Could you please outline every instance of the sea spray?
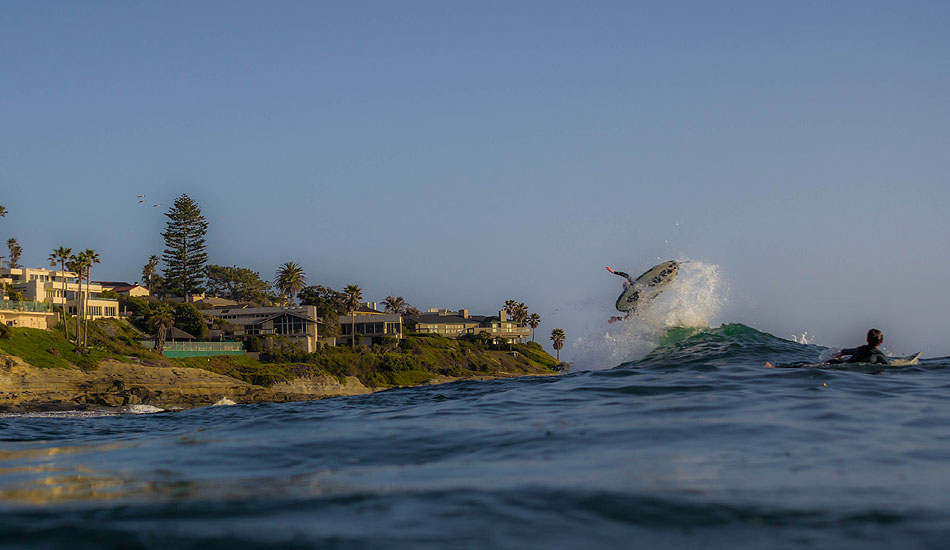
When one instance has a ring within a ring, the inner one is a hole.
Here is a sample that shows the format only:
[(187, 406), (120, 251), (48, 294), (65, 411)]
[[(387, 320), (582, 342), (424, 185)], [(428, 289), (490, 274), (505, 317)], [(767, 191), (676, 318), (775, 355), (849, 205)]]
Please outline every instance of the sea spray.
[[(649, 303), (642, 304), (634, 315), (623, 321), (608, 326), (606, 320), (593, 334), (578, 339), (573, 345), (579, 359), (574, 362), (574, 370), (594, 370), (608, 368), (642, 358), (655, 348), (668, 330), (675, 327), (689, 327), (706, 328), (719, 312), (726, 299), (725, 287), (718, 265), (697, 261), (682, 262), (678, 276), (663, 293)], [(613, 299), (609, 295), (605, 300)]]

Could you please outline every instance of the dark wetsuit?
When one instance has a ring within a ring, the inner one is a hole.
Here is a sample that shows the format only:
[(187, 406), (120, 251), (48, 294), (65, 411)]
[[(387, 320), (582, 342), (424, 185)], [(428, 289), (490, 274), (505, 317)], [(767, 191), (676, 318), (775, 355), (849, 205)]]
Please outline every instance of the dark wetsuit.
[(634, 279), (628, 274), (624, 272), (620, 271), (613, 271), (612, 273), (619, 276), (624, 277), (630, 284), (634, 284)]
[(885, 354), (879, 349), (870, 345), (866, 344), (855, 348), (842, 349), (840, 353), (844, 355), (850, 355), (850, 358), (844, 361), (850, 363), (865, 363), (889, 365), (889, 361)]

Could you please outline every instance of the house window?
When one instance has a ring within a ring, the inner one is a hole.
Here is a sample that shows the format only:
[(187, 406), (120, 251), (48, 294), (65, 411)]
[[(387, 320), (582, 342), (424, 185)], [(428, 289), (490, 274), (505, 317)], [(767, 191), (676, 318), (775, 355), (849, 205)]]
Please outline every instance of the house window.
[(302, 334), (306, 332), (306, 322), (302, 319), (292, 316), (285, 316), (275, 320), (275, 328), (276, 334), (283, 335), (289, 335)]

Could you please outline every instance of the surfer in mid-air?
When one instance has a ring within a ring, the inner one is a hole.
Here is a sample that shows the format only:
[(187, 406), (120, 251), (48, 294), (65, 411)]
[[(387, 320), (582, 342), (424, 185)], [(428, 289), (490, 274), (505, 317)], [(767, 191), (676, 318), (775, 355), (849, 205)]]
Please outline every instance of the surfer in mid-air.
[(625, 314), (621, 316), (613, 316), (607, 322), (612, 323), (626, 319), (635, 312), (636, 307), (640, 303), (650, 301), (660, 294), (665, 288), (677, 275), (680, 263), (674, 260), (656, 265), (636, 279), (632, 279), (630, 275), (624, 272), (615, 270), (608, 266), (605, 269), (611, 273), (625, 278), (623, 285), (623, 291), (618, 298), (616, 304), (616, 309)]

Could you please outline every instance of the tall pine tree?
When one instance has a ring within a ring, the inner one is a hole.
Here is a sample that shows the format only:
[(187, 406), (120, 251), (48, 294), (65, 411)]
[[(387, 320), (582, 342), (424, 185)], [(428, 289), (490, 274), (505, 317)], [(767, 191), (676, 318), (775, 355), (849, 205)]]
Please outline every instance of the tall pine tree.
[(161, 258), (165, 266), (163, 273), (165, 288), (169, 293), (186, 297), (204, 291), (205, 267), (207, 256), (205, 249), (205, 235), (209, 224), (202, 215), (198, 204), (187, 195), (183, 194), (175, 200), (174, 204), (165, 215), (168, 219), (165, 230), (162, 234), (166, 247)]

